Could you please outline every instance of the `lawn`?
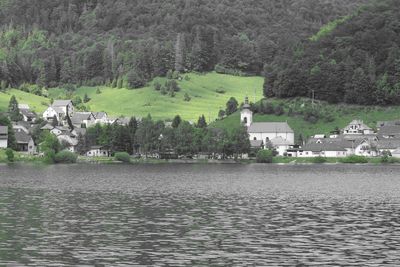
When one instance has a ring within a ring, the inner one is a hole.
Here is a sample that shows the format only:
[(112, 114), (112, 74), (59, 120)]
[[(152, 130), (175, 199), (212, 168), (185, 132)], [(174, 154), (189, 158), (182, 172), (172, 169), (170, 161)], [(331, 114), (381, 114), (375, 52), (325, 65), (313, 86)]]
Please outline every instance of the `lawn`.
[[(304, 105), (309, 105), (309, 99), (290, 99), (286, 100), (274, 99), (267, 100), (275, 105), (282, 105), (285, 110), (285, 114), (280, 116), (274, 115), (261, 115), (257, 114), (253, 117), (254, 122), (287, 122), (295, 132), (297, 138), (301, 133), (305, 138), (317, 134), (327, 134), (327, 135), (337, 127), (341, 129), (343, 128), (354, 119), (361, 119), (368, 125), (373, 128), (375, 128), (378, 121), (393, 120), (400, 119), (400, 106), (384, 107), (372, 106), (368, 107), (348, 105), (341, 104), (337, 105), (332, 105), (322, 102), (318, 102), (314, 107), (323, 113), (331, 115), (331, 120), (327, 120), (323, 118), (314, 123), (312, 123), (305, 121), (302, 115), (288, 115), (288, 111), (289, 107), (294, 108), (294, 111), (299, 111), (299, 101), (304, 101)], [(214, 127), (219, 127), (228, 129), (228, 130), (238, 126), (240, 122), (240, 115), (238, 111), (230, 116), (213, 124)]]
[(5, 92), (0, 92), (0, 112), (2, 112), (7, 111), (8, 107), (9, 101), (12, 95), (16, 95), (15, 96), (17, 100), (20, 104), (28, 104), (32, 110), (37, 111), (35, 112), (41, 113), (47, 108), (49, 101), (50, 100), (44, 97), (38, 96), (15, 89), (10, 89), (12, 90), (8, 90)]
[[(189, 80), (184, 79), (178, 83), (182, 91), (177, 93), (175, 97), (165, 96), (153, 89), (153, 84), (156, 80), (162, 84), (165, 82), (165, 78), (158, 78), (154, 81), (150, 82), (148, 86), (140, 89), (130, 90), (124, 88), (120, 89), (105, 87), (81, 87), (75, 93), (83, 97), (86, 93), (92, 100), (85, 105), (92, 111), (105, 111), (112, 116), (132, 116), (143, 117), (150, 113), (154, 119), (171, 119), (178, 114), (185, 120), (197, 121), (198, 117), (204, 114), (208, 121), (216, 119), (220, 108), (225, 109), (226, 103), (230, 97), (235, 97), (239, 102), (243, 102), (246, 95), (257, 101), (262, 98), (263, 77), (241, 77), (211, 73), (207, 74), (188, 74)], [(55, 99), (63, 96), (64, 92), (59, 89), (50, 89), (49, 92), (51, 97)], [(186, 92), (192, 99), (188, 102), (184, 101), (184, 96)], [(217, 93), (216, 89), (220, 89), (226, 93)], [(101, 89), (101, 94), (96, 94), (97, 88)]]

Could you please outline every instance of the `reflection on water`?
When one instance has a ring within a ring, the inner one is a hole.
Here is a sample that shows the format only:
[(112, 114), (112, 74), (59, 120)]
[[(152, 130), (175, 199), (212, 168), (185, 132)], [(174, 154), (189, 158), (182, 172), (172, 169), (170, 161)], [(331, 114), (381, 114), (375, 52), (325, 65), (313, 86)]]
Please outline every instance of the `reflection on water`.
[(37, 167), (8, 167), (0, 164), (0, 265), (57, 266), (85, 265), (90, 266), (197, 266), (285, 266), (340, 265), (365, 266), (400, 265), (400, 184), (399, 167), (349, 166), (316, 166), (208, 165), (176, 165), (106, 166), (88, 165)]

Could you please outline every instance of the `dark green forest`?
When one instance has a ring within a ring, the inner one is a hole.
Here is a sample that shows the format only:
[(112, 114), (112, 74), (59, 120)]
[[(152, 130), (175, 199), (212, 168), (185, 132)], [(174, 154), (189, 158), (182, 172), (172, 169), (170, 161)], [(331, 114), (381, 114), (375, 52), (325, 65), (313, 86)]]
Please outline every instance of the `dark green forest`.
[(322, 28), (321, 31), (285, 56), (276, 60), (267, 66), (264, 92), (265, 96), (287, 97), (302, 96), (310, 97), (314, 94), (316, 99), (326, 100), (332, 103), (342, 102), (365, 105), (387, 105), (400, 104), (400, 2), (396, 0), (379, 0), (372, 3), (345, 17)]
[[(0, 0), (0, 78), (3, 88), (9, 86), (18, 86), (23, 83), (36, 83), (41, 86), (54, 87), (63, 84), (105, 85), (116, 86), (120, 84), (133, 88), (140, 87), (154, 77), (167, 75), (168, 70), (205, 72), (214, 70), (218, 72), (239, 75), (262, 75), (264, 68), (279, 66), (280, 72), (272, 72), (273, 77), (285, 75), (284, 65), (278, 63), (293, 51), (297, 51), (303, 42), (329, 22), (356, 11), (366, 0), (271, 0), (267, 1), (251, 0), (157, 0)], [(274, 94), (284, 96), (297, 94), (273, 85)], [(296, 60), (297, 67), (302, 61)]]

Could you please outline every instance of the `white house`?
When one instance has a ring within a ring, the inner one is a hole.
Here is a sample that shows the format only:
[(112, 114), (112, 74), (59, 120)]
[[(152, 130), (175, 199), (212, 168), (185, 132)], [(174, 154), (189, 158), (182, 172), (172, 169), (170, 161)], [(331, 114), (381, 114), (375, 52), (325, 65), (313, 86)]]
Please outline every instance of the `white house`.
[(346, 135), (365, 135), (374, 134), (374, 130), (369, 127), (361, 120), (353, 120), (350, 124), (343, 129), (343, 134)]
[(111, 153), (109, 149), (105, 146), (92, 146), (88, 152), (87, 150), (86, 156), (91, 157), (110, 157), (111, 155)]
[(6, 126), (0, 126), (0, 148), (7, 148), (8, 146), (8, 127)]
[(347, 147), (352, 145), (347, 141), (342, 139), (336, 138), (312, 138), (307, 141), (307, 144), (303, 147), (298, 149), (297, 153), (297, 157), (307, 158), (314, 157), (340, 158), (348, 156), (349, 154)]
[(108, 124), (109, 122), (108, 114), (105, 112), (94, 112), (95, 121), (96, 125), (97, 123), (104, 124)]
[(261, 122), (253, 123), (253, 113), (250, 109), (250, 106), (248, 102), (248, 98), (246, 98), (245, 103), (241, 111), (241, 121), (247, 128), (248, 133), (250, 141), (261, 141), (266, 145), (271, 144), (277, 151), (282, 157), (285, 154), (287, 149), (295, 144), (294, 138), (294, 132), (288, 124), (287, 122)]
[(43, 118), (48, 121), (49, 121), (53, 120), (54, 116), (56, 117), (59, 122), (65, 119), (68, 110), (68, 112), (69, 116), (73, 116), (74, 110), (73, 104), (71, 100), (55, 100), (51, 106), (43, 113)]

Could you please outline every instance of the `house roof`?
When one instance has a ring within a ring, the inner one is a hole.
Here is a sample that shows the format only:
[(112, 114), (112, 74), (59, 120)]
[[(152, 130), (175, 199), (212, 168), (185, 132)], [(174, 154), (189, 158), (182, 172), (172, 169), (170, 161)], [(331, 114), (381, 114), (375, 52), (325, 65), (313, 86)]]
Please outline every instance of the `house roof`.
[(4, 135), (5, 133), (7, 136), (8, 132), (8, 126), (0, 126), (0, 134)]
[(107, 116), (107, 113), (105, 112), (94, 112), (93, 114), (96, 119), (102, 119)]
[(72, 103), (72, 101), (70, 100), (54, 100), (54, 103), (53, 101), (52, 107), (64, 107)]
[(35, 114), (28, 109), (20, 109), (20, 113), (29, 118), (35, 118), (36, 116)]
[(15, 137), (18, 144), (28, 144), (30, 142), (31, 138), (31, 136), (23, 131), (19, 131), (21, 132), (15, 132)]
[(96, 146), (92, 146), (91, 145), (90, 150), (99, 149), (108, 149), (108, 147), (106, 146), (98, 145), (94, 145)]
[(377, 148), (382, 150), (389, 149), (395, 149), (400, 148), (400, 139), (396, 139), (398, 138), (394, 139), (382, 139), (377, 142)]
[(55, 127), (49, 124), (47, 124), (40, 129), (42, 130), (51, 130), (55, 128)]
[(346, 151), (346, 149), (339, 143), (334, 142), (330, 143), (329, 142), (327, 143), (311, 143), (306, 145), (301, 149), (299, 150), (316, 152), (329, 151)]
[(400, 120), (396, 120), (394, 121), (378, 121), (377, 124), (377, 128), (378, 128), (386, 126), (396, 126), (400, 125)]
[(92, 115), (93, 117), (93, 113), (89, 112), (75, 112), (71, 118), (71, 122), (74, 124), (81, 124), (84, 120), (88, 120)]
[(273, 145), (276, 146), (283, 146), (294, 145), (287, 140), (280, 137), (280, 136), (270, 140)]
[(400, 135), (400, 125), (391, 125), (389, 126), (385, 126), (381, 127), (378, 133), (381, 136), (399, 135)]
[(286, 122), (257, 122), (259, 123), (254, 123), (248, 128), (248, 132), (251, 133), (294, 133), (294, 132)]

